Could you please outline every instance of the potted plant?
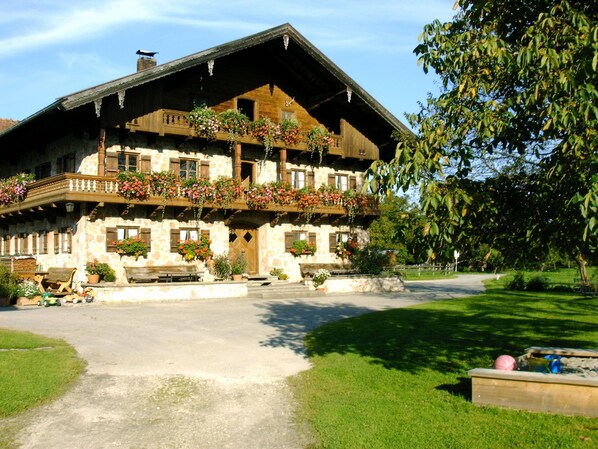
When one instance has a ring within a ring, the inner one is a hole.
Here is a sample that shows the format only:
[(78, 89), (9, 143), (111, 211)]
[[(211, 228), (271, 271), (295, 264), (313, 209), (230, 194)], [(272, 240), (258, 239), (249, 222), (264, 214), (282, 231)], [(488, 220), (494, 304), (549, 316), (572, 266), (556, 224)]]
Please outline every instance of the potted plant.
[(297, 120), (293, 119), (284, 119), (280, 125), (280, 138), (284, 143), (286, 145), (291, 146), (295, 146), (300, 142), (302, 138), (300, 130), (300, 126)]
[(178, 253), (182, 255), (185, 261), (192, 261), (196, 259), (202, 261), (209, 260), (213, 255), (213, 251), (209, 248), (212, 242), (206, 235), (202, 235), (198, 240), (189, 239), (185, 240), (179, 240), (177, 248), (178, 249)]
[(19, 289), (18, 284), (18, 280), (17, 276), (13, 273), (11, 273), (7, 267), (1, 264), (0, 265), (0, 306), (9, 306), (16, 297), (17, 297)]
[(288, 275), (286, 274), (282, 268), (274, 268), (270, 271), (270, 275), (272, 276), (276, 276), (279, 280), (286, 280), (288, 279)]
[(121, 171), (116, 175), (117, 185), (117, 193), (125, 198), (129, 202), (132, 200), (136, 200), (143, 201), (149, 199), (149, 184), (144, 173), (139, 172)]
[(295, 240), (290, 251), (295, 257), (299, 257), (305, 255), (314, 255), (317, 250), (317, 247), (315, 243), (312, 243), (306, 240)]
[(93, 260), (87, 262), (86, 265), (85, 270), (87, 274), (87, 282), (90, 284), (95, 284), (99, 282), (100, 278), (100, 271), (99, 264), (98, 260), (94, 258)]
[(321, 165), (324, 152), (328, 151), (330, 147), (335, 143), (328, 131), (322, 127), (318, 126), (314, 126), (308, 133), (307, 140), (307, 147), (313, 157), (314, 152), (319, 152), (319, 160)]
[(242, 276), (245, 272), (247, 267), (247, 261), (246, 257), (244, 253), (239, 253), (231, 258), (230, 265), (231, 269), (231, 273), (233, 281), (242, 281)]
[(325, 269), (320, 269), (315, 272), (313, 277), (312, 280), (314, 288), (318, 289), (318, 288), (324, 284), (324, 283), (331, 275), (329, 271)]
[(250, 129), (251, 135), (263, 145), (265, 149), (265, 159), (268, 159), (270, 156), (276, 140), (277, 140), (280, 132), (280, 128), (268, 118), (264, 117), (250, 124)]
[(122, 256), (125, 255), (134, 256), (136, 260), (142, 256), (146, 259), (149, 250), (148, 246), (140, 237), (136, 236), (115, 241), (114, 245), (116, 248), (116, 252)]
[(227, 253), (215, 256), (213, 260), (213, 273), (216, 279), (228, 279), (231, 274), (231, 266), (229, 258)]

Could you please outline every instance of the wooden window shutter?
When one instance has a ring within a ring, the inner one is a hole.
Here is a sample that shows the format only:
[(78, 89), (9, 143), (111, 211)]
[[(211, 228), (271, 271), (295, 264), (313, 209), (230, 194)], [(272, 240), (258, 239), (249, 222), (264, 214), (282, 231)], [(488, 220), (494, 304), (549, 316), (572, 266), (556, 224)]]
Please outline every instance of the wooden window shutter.
[(140, 239), (147, 244), (148, 248), (148, 252), (151, 251), (151, 229), (149, 228), (141, 228), (140, 231)]
[(293, 246), (295, 239), (295, 234), (291, 232), (285, 232), (285, 252), (290, 252), (290, 251), (293, 247)]
[(349, 179), (349, 186), (348, 186), (350, 190), (356, 190), (357, 188), (357, 181), (356, 176), (350, 176)]
[(151, 171), (151, 156), (147, 155), (141, 155), (140, 158), (141, 162), (140, 164), (140, 168), (142, 173), (149, 174)]
[(290, 170), (286, 170), (284, 174), (284, 178), (285, 179), (281, 180), (287, 183), (291, 183), (292, 177), (291, 173), (293, 172)]
[(180, 238), (180, 231), (177, 227), (177, 229), (172, 229), (170, 232), (170, 250), (173, 254), (178, 252), (178, 242)]
[(329, 252), (331, 253), (335, 253), (337, 245), (337, 234), (333, 232), (329, 234)]
[(336, 186), (336, 179), (334, 174), (329, 174), (328, 177), (328, 185), (335, 186)]
[(64, 172), (63, 168), (64, 168), (63, 158), (62, 157), (58, 157), (56, 161), (56, 174), (60, 174)]
[(210, 165), (209, 161), (201, 161), (200, 164), (200, 178), (207, 179), (211, 178), (210, 177)]
[(307, 173), (307, 187), (312, 188), (312, 189), (315, 188), (315, 173), (312, 171), (311, 171)]
[(106, 156), (105, 172), (105, 176), (114, 176), (117, 174), (118, 170), (118, 157), (116, 153), (107, 153)]
[(65, 229), (63, 236), (67, 241), (67, 245), (64, 249), (66, 253), (72, 253), (72, 228), (68, 227), (70, 228)]
[(311, 232), (309, 233), (308, 234), (308, 242), (312, 244), (316, 244), (316, 234), (315, 232)]
[(178, 158), (170, 158), (169, 165), (169, 171), (174, 174), (178, 177), (180, 176), (180, 159)]
[(115, 243), (117, 239), (117, 230), (116, 226), (111, 228), (106, 228), (106, 251), (109, 252), (116, 252), (116, 247)]
[(59, 254), (60, 248), (60, 235), (58, 230), (54, 230), (53, 233), (54, 250), (54, 254)]
[(33, 233), (32, 236), (32, 245), (31, 254), (36, 255), (34, 254), (38, 254), (38, 233)]

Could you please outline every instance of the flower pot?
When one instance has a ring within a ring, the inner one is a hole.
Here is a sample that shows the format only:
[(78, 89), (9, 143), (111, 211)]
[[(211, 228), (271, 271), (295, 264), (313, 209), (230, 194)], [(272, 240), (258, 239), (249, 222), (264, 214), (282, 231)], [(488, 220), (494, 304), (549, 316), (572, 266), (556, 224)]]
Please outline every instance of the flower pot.
[(98, 274), (89, 274), (87, 275), (88, 283), (91, 284), (95, 284), (99, 283), (100, 275)]
[(242, 281), (242, 274), (233, 274), (232, 276), (232, 280), (237, 282)]

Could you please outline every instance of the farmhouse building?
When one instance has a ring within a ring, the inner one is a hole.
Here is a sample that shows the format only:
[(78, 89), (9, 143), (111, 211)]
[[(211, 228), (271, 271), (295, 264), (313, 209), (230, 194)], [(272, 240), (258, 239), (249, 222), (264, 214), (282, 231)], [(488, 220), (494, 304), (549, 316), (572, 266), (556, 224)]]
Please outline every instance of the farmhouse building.
[[(246, 255), (248, 273), (265, 273), (279, 267), (293, 279), (300, 278), (299, 263), (307, 261), (321, 263), (340, 262), (334, 249), (351, 235), (367, 241), (367, 225), (380, 214), (375, 198), (364, 194), (364, 173), (375, 159), (391, 160), (397, 143), (391, 136), (394, 131), (406, 131), (405, 126), (290, 25), (284, 25), (160, 65), (149, 55), (139, 55), (137, 73), (62, 97), (33, 115), (0, 132), (2, 195), (0, 199), (0, 256), (34, 256), (39, 267), (76, 267), (78, 279), (83, 280), (86, 262), (95, 258), (115, 268), (118, 282), (126, 283), (124, 266), (178, 265), (200, 263), (206, 254), (184, 258), (179, 248), (182, 241), (209, 239), (210, 251), (217, 255), (227, 252)], [(147, 255), (138, 257), (123, 250), (122, 242), (128, 238), (140, 240), (147, 247)], [(36, 179), (26, 184), (23, 192), (14, 192), (15, 176), (23, 172)], [(298, 241), (310, 244), (306, 253), (297, 255)], [(235, 122), (241, 112), (248, 123)]]

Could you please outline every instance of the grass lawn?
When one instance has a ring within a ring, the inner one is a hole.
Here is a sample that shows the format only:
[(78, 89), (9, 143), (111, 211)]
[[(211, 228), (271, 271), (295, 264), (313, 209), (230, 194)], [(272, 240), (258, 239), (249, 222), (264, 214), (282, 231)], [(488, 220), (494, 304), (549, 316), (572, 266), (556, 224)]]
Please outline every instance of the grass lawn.
[(34, 406), (56, 398), (65, 392), (70, 385), (72, 381), (76, 379), (85, 367), (85, 362), (77, 356), (76, 351), (64, 341), (40, 336), (25, 332), (20, 332), (0, 329), (0, 429), (0, 448), (13, 447), (12, 439), (19, 429), (14, 425), (3, 427), (2, 418), (10, 417)]
[(528, 346), (560, 346), (598, 349), (598, 299), (586, 299), (574, 294), (552, 293), (512, 292), (502, 289), (502, 280), (489, 282), (487, 293), (475, 297), (443, 301), (415, 307), (373, 313), (329, 324), (309, 334), (306, 341), (313, 368), (294, 378), (292, 382), (300, 405), (299, 416), (311, 422), (319, 442), (313, 448), (459, 448), (598, 448), (598, 420), (473, 406), (471, 402), (471, 385), (466, 371), (476, 367), (491, 367), (494, 359), (501, 354), (521, 355)]

